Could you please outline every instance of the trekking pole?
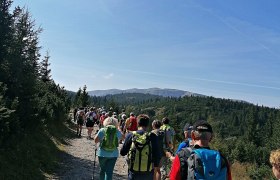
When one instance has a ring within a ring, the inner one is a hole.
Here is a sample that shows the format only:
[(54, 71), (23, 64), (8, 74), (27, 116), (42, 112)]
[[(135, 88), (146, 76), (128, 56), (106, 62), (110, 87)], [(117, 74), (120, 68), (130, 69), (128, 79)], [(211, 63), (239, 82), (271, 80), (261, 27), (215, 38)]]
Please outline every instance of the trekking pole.
[(96, 162), (96, 156), (97, 148), (95, 144), (94, 154), (93, 167), (93, 171), (92, 180), (96, 179), (94, 177)]

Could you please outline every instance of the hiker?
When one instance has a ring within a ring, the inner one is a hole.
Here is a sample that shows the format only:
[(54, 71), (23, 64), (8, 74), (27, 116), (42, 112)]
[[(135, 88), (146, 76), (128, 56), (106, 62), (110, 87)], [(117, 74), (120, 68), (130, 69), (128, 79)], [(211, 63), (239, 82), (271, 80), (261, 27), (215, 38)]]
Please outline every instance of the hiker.
[(200, 121), (195, 122), (192, 129), (191, 134), (192, 139), (193, 143), (193, 147), (184, 148), (176, 155), (171, 168), (170, 175), (169, 173), (170, 180), (182, 180), (189, 179), (187, 180), (198, 179), (209, 179), (210, 176), (212, 179), (216, 179), (231, 180), (231, 173), (229, 164), (226, 158), (219, 153), (221, 152), (214, 150), (209, 149), (209, 143), (212, 139), (213, 135), (213, 131), (211, 126), (208, 122), (203, 120), (198, 120)]
[(167, 178), (169, 173), (168, 170), (170, 166), (171, 163), (169, 157), (170, 155), (174, 155), (174, 142), (175, 132), (174, 128), (169, 125), (170, 119), (166, 117), (165, 116), (162, 120), (162, 124), (163, 124), (160, 128), (163, 132), (164, 130), (164, 136), (165, 134), (163, 148), (164, 148), (165, 156), (162, 158), (161, 163), (161, 167), (160, 169), (161, 173), (161, 177), (162, 179), (166, 179)]
[(126, 114), (122, 114), (120, 121), (120, 125), (119, 123), (121, 129), (124, 134), (125, 132), (125, 128), (124, 130), (125, 124), (125, 122), (127, 118)]
[(159, 128), (162, 126), (162, 122), (159, 120), (155, 120), (152, 122), (152, 126), (153, 130), (150, 132), (153, 133), (157, 136), (158, 152), (161, 160), (160, 161), (158, 168), (155, 168), (154, 173), (154, 180), (161, 180), (161, 175), (160, 168), (162, 165), (163, 158), (165, 157), (165, 153), (163, 147), (164, 149), (163, 144), (165, 143), (165, 139), (164, 131)]
[(81, 107), (77, 113), (76, 117), (77, 121), (77, 134), (80, 138), (81, 137), (82, 127), (84, 123), (85, 119), (85, 113), (83, 109)]
[[(179, 144), (178, 148), (175, 153), (175, 155), (178, 154), (181, 149), (192, 146), (193, 144), (191, 137), (191, 131), (193, 126), (192, 126), (188, 123), (186, 123), (183, 129), (183, 131), (184, 141)], [(173, 162), (175, 158), (176, 157), (171, 154), (173, 153), (168, 152), (167, 151), (166, 156), (170, 158), (168, 159), (172, 162)]]
[(179, 144), (178, 148), (175, 153), (175, 154), (179, 154), (177, 153), (183, 148), (192, 146), (192, 142), (193, 143), (191, 138), (191, 134), (192, 128), (193, 126), (188, 123), (186, 123), (183, 129), (184, 141)]
[(88, 130), (88, 135), (87, 139), (92, 139), (91, 135), (93, 130), (93, 127), (97, 120), (97, 114), (95, 110), (95, 107), (91, 107), (89, 112), (86, 115), (86, 126)]
[(132, 131), (136, 131), (137, 129), (137, 120), (133, 112), (131, 112), (130, 115), (130, 117), (126, 120), (125, 125), (125, 130), (128, 132)]
[(94, 139), (95, 143), (100, 143), (97, 153), (98, 159), (99, 159), (100, 169), (100, 174), (99, 179), (102, 180), (112, 180), (112, 177), (115, 164), (117, 159), (119, 155), (118, 146), (118, 142), (124, 137), (118, 128), (118, 124), (117, 119), (116, 119), (112, 117), (109, 117), (105, 119), (103, 123), (104, 127), (99, 130)]
[(117, 113), (115, 112), (113, 112), (113, 116), (116, 120), (117, 118), (118, 124), (119, 122), (119, 118), (118, 120)]
[(77, 111), (78, 113), (78, 108), (76, 106), (73, 112), (74, 122), (76, 122), (77, 118), (76, 120)]
[(275, 150), (271, 152), (270, 157), (270, 163), (272, 166), (272, 171), (275, 177), (279, 180), (280, 180), (280, 149), (276, 150)]
[(105, 114), (107, 113), (104, 111), (102, 111), (102, 114), (99, 118), (99, 129), (103, 128), (103, 123), (106, 118)]
[(160, 159), (157, 141), (158, 141), (156, 135), (152, 133), (147, 132), (149, 124), (149, 116), (145, 115), (146, 114), (142, 114), (137, 117), (138, 129), (139, 130), (128, 133), (124, 141), (124, 143), (119, 153), (123, 156), (127, 155), (128, 159), (128, 180), (153, 180), (154, 173), (154, 169), (158, 168), (159, 163)]
[(122, 112), (118, 115), (118, 119), (121, 120), (122, 119), (122, 115), (125, 114), (126, 114), (125, 111), (125, 109), (122, 109)]

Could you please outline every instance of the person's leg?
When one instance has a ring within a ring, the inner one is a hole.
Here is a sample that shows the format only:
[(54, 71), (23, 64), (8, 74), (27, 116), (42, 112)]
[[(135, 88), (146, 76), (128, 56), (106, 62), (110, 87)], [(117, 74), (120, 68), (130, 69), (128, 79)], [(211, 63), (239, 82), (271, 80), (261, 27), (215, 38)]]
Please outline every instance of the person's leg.
[(98, 156), (100, 168), (100, 174), (99, 179), (101, 180), (105, 180), (105, 176), (106, 166), (106, 159), (108, 158), (104, 157), (100, 157)]
[(106, 171), (105, 180), (112, 180), (113, 172), (114, 168), (117, 158), (117, 157), (115, 158), (108, 158), (106, 164)]
[(93, 132), (93, 127), (89, 127), (89, 136), (91, 139), (92, 130)]
[(164, 180), (166, 179), (168, 174), (167, 173), (167, 169), (168, 159), (166, 157), (162, 157), (161, 162), (160, 172), (161, 174), (161, 179)]
[(80, 124), (79, 127), (79, 136), (81, 136), (82, 128), (82, 124)]
[(90, 137), (90, 127), (87, 127), (87, 132), (88, 136), (87, 139), (91, 138)]

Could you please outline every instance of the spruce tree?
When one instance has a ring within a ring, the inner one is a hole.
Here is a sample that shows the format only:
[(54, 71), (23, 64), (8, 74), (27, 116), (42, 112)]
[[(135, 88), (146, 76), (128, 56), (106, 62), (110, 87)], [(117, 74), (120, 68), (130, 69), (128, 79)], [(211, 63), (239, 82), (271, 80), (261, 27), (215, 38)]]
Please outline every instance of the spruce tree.
[(49, 62), (50, 56), (48, 50), (46, 54), (43, 59), (41, 63), (40, 61), (40, 77), (43, 82), (46, 82), (51, 81), (51, 69), (49, 68), (50, 64)]
[(38, 86), (39, 68), (38, 64), (40, 56), (39, 37), (41, 30), (40, 28), (36, 29), (35, 26), (35, 22), (31, 18), (30, 14), (27, 10), (17, 7), (14, 11), (14, 27), (13, 25), (15, 42), (13, 45), (12, 52), (13, 56), (10, 61), (10, 70), (12, 75), (11, 81), (8, 85), (8, 91), (9, 95), (13, 98), (18, 98), (19, 102), (17, 110), (17, 114), (19, 115), (22, 127), (28, 127), (35, 126), (39, 123), (38, 116), (37, 107), (39, 103), (38, 94)]

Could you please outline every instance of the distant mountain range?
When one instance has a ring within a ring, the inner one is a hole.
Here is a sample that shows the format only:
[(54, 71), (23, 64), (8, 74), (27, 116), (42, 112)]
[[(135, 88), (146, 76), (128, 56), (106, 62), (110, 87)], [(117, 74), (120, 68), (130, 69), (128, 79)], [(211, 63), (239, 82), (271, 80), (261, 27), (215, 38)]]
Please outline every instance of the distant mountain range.
[(116, 89), (100, 90), (88, 91), (88, 94), (92, 96), (102, 96), (119, 94), (130, 93), (138, 93), (156, 95), (166, 97), (174, 97), (193, 96), (206, 96), (200, 94), (194, 93), (187, 91), (180, 90), (174, 89), (166, 89), (156, 88), (140, 89), (134, 88), (132, 89), (128, 89), (124, 90)]

